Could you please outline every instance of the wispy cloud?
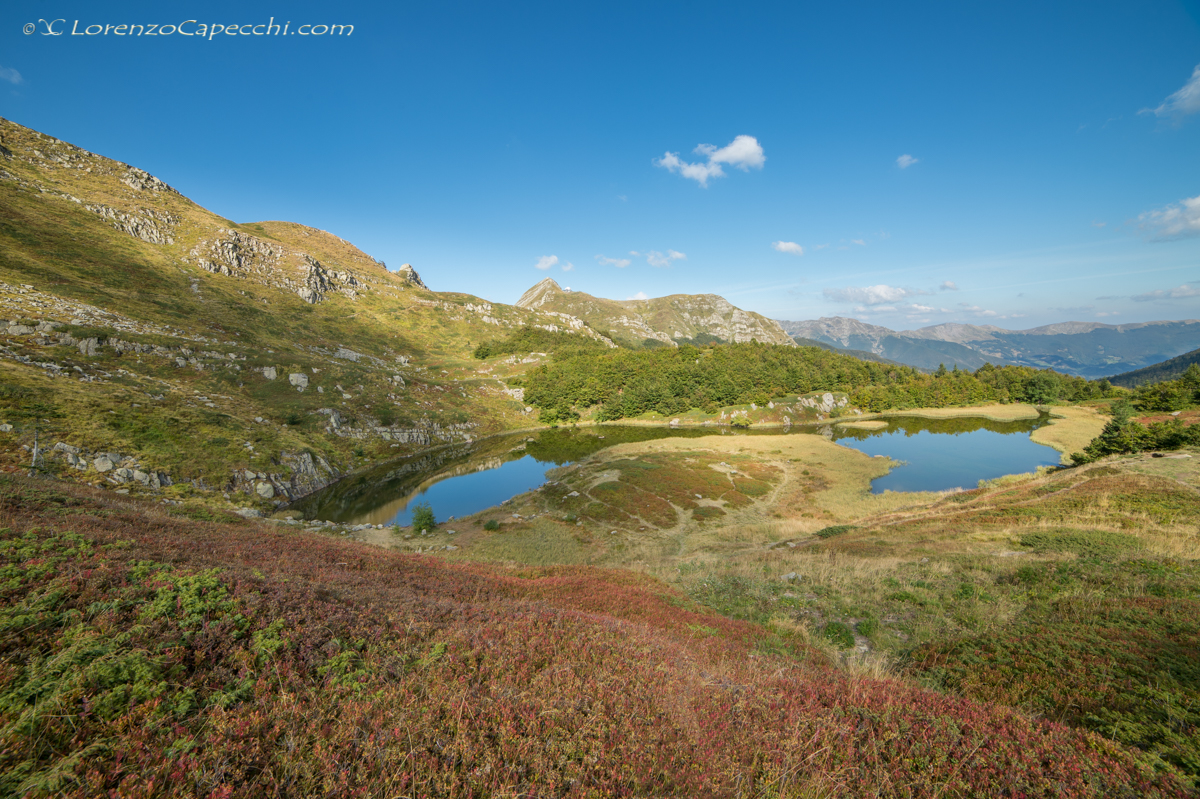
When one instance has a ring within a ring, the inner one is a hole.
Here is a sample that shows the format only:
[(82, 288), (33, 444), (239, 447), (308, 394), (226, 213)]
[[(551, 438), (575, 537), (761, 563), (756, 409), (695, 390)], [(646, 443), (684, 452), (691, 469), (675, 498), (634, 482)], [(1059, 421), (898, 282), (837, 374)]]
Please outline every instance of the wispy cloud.
[(850, 243), (860, 246), (867, 246), (865, 239), (852, 239)]
[(642, 253), (637, 251), (630, 251), (630, 255), (638, 257), (645, 257), (648, 263), (652, 266), (661, 268), (670, 266), (673, 261), (686, 259), (686, 254), (670, 249), (665, 254), (657, 250), (653, 250)]
[(542, 270), (547, 270), (558, 264), (560, 259), (555, 255), (549, 255), (547, 256), (541, 256), (535, 264), (535, 268)]
[(632, 263), (629, 259), (621, 258), (610, 258), (599, 254), (595, 256), (599, 264), (616, 266), (618, 268), (624, 268), (628, 266)]
[[(909, 297), (925, 294), (926, 292), (881, 284), (873, 286), (862, 287), (828, 288), (823, 290), (824, 297), (837, 302), (858, 303), (862, 305), (873, 306), (896, 302)], [(877, 307), (876, 311), (885, 310)]]
[(901, 169), (906, 169), (914, 164), (918, 163), (919, 159), (909, 154), (903, 154), (896, 159), (897, 166)]
[(1196, 297), (1200, 297), (1200, 288), (1193, 287), (1187, 284), (1180, 285), (1182, 286), (1167, 290), (1157, 290), (1134, 296), (1130, 299), (1139, 302), (1169, 299), (1179, 299)]
[(800, 256), (804, 255), (804, 248), (797, 243), (786, 241), (775, 241), (772, 245), (773, 249), (779, 252)]
[(19, 72), (13, 68), (7, 68), (0, 65), (0, 80), (8, 82), (14, 85), (18, 85), (23, 83), (23, 79)]
[(1200, 64), (1194, 68), (1191, 77), (1183, 87), (1165, 99), (1161, 105), (1154, 109), (1143, 109), (1143, 113), (1152, 113), (1160, 117), (1179, 117), (1194, 113), (1200, 112)]
[(575, 267), (574, 267), (573, 263), (569, 262), (561, 266), (563, 272), (573, 271)]
[(939, 287), (940, 290), (945, 291), (956, 291), (960, 289), (955, 282), (947, 280), (942, 282)]
[(1138, 218), (1142, 230), (1147, 232), (1152, 239), (1164, 240), (1181, 238), (1200, 235), (1200, 195), (1185, 199), (1176, 204), (1141, 214)]
[(722, 164), (732, 166), (747, 172), (750, 168), (762, 169), (765, 162), (765, 157), (763, 149), (754, 136), (739, 135), (729, 144), (721, 148), (708, 144), (699, 144), (693, 152), (707, 157), (707, 161), (692, 163), (680, 159), (678, 153), (666, 152), (663, 157), (652, 160), (654, 165), (698, 182), (700, 186), (707, 187), (708, 179), (725, 176)]
[(646, 295), (644, 291), (639, 291), (634, 295), (626, 298), (626, 300), (646, 300), (650, 298)]

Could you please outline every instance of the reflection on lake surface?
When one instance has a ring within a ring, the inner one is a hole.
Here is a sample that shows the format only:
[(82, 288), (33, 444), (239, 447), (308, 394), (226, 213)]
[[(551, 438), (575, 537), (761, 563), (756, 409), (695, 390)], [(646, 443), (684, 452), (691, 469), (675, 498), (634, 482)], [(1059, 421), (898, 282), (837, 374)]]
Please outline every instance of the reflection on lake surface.
[(687, 428), (606, 426), (576, 429), (553, 429), (448, 446), (431, 452), (393, 461), (342, 481), (295, 503), (304, 516), (337, 522), (410, 525), (413, 506), (428, 501), (438, 521), (474, 514), (544, 484), (548, 470), (583, 458), (611, 445), (670, 437), (697, 437), (717, 435), (821, 435), (871, 455), (884, 455), (904, 463), (872, 483), (872, 491), (938, 491), (957, 487), (974, 488), (979, 480), (1034, 470), (1037, 466), (1058, 464), (1057, 452), (1030, 440), (1029, 434), (1049, 420), (1042, 418), (1001, 423), (979, 418), (930, 419), (890, 416), (886, 430), (860, 430), (839, 426), (803, 427), (781, 430), (735, 432), (727, 428)]
[(887, 429), (871, 431), (840, 427), (834, 435), (837, 442), (871, 455), (883, 455), (904, 463), (892, 469), (889, 474), (872, 481), (872, 492), (895, 491), (939, 491), (955, 488), (974, 489), (980, 480), (1033, 471), (1038, 467), (1059, 465), (1059, 452), (1031, 440), (1030, 433), (1050, 420), (1044, 415), (1036, 419), (1000, 422), (973, 417), (946, 419), (928, 419), (916, 417), (889, 417)]

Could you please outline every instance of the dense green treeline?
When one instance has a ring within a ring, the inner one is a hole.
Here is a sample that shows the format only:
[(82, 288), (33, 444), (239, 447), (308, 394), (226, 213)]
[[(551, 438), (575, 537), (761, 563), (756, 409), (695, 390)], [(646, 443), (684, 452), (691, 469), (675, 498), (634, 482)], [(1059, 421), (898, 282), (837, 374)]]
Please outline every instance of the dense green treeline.
[(1072, 453), (1071, 457), (1076, 464), (1087, 463), (1108, 455), (1131, 453), (1155, 450), (1171, 450), (1186, 446), (1200, 446), (1200, 424), (1188, 426), (1178, 418), (1157, 422), (1145, 426), (1131, 420), (1133, 408), (1129, 402), (1123, 398), (1111, 405), (1112, 418), (1099, 435), (1081, 452)]
[(1200, 365), (1192, 363), (1178, 379), (1142, 385), (1133, 391), (1133, 403), (1136, 408), (1145, 412), (1172, 412), (1186, 409), (1200, 403)]
[(499, 355), (541, 352), (565, 354), (569, 353), (600, 352), (608, 349), (608, 345), (600, 340), (573, 333), (559, 331), (555, 332), (529, 326), (525, 326), (502, 339), (493, 340), (479, 344), (474, 351), (474, 357), (480, 360)]
[(596, 417), (603, 421), (636, 416), (651, 410), (672, 415), (696, 408), (712, 413), (724, 406), (752, 403), (765, 404), (772, 398), (816, 391), (845, 392), (854, 404), (866, 411), (927, 407), (943, 407), (989, 402), (1033, 402), (1072, 401), (1112, 395), (1109, 384), (1026, 367), (983, 367), (975, 372), (941, 369), (929, 375), (907, 366), (873, 363), (815, 347), (784, 347), (751, 343), (635, 351), (622, 349), (591, 352), (560, 352), (551, 363), (534, 368), (524, 379), (525, 401), (542, 409), (544, 421), (577, 419), (576, 409), (602, 405)]

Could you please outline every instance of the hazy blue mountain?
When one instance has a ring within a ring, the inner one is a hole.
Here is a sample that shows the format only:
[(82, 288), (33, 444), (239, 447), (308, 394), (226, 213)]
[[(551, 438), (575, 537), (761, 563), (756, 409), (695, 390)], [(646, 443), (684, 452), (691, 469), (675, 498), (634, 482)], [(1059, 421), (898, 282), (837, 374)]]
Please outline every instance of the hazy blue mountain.
[(1161, 321), (1114, 326), (1091, 322), (1065, 322), (1018, 331), (996, 327), (950, 323), (902, 332), (841, 317), (830, 317), (800, 322), (779, 321), (789, 335), (815, 340), (843, 349), (865, 350), (884, 358), (925, 369), (936, 368), (940, 363), (974, 370), (986, 362), (1048, 368), (1093, 379), (1154, 365), (1200, 347), (1200, 320)]

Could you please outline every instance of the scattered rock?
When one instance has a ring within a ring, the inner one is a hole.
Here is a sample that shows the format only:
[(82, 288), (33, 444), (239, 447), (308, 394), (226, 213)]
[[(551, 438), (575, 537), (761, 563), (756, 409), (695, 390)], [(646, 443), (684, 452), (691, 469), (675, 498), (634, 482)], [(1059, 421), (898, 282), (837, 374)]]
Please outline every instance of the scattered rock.
[(795, 572), (793, 571), (786, 574), (782, 575), (780, 579), (786, 582), (797, 582), (801, 580), (801, 577)]
[(103, 473), (112, 470), (114, 467), (114, 462), (104, 455), (101, 455), (93, 460), (92, 464), (96, 471)]
[(307, 387), (309, 383), (309, 379), (307, 375), (303, 373), (291, 373), (289, 376), (289, 382), (292, 386), (296, 386), (300, 389)]

